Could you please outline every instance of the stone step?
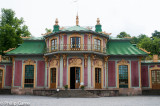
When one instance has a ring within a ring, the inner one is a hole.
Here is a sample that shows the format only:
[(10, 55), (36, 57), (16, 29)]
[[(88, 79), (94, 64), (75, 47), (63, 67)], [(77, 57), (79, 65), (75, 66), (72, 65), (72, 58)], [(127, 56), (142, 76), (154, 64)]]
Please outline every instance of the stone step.
[(0, 89), (0, 94), (11, 94), (11, 89)]
[(91, 98), (100, 97), (96, 95), (85, 90), (60, 90), (60, 91), (50, 96), (55, 97), (93, 97)]
[(151, 89), (152, 90), (142, 90), (142, 95), (160, 95), (160, 89), (155, 90)]

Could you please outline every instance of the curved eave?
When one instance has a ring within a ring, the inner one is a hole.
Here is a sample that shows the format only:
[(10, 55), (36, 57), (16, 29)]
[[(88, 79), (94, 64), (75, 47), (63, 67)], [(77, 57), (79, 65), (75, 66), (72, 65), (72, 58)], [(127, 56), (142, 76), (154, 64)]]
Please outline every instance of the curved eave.
[(45, 36), (44, 37), (44, 38), (54, 35), (62, 33), (89, 33), (102, 36), (108, 38), (109, 38), (109, 35), (107, 35), (100, 33), (95, 32), (90, 30), (91, 31), (86, 31), (82, 30), (78, 31), (74, 30), (72, 31), (62, 31), (54, 32)]
[(45, 54), (6, 54), (6, 56), (43, 56)]
[(146, 57), (148, 55), (146, 54), (108, 54), (108, 56), (141, 56)]

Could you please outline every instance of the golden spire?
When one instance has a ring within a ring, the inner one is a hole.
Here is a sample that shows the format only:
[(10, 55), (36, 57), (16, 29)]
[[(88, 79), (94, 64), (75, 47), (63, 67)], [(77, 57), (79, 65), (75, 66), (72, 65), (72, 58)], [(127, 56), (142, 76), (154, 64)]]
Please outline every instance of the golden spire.
[(76, 24), (78, 27), (79, 23), (79, 19), (78, 14), (77, 12), (76, 20)]
[(58, 25), (58, 19), (56, 17), (55, 24), (56, 25)]
[(100, 20), (101, 19), (97, 18), (97, 25), (100, 25)]

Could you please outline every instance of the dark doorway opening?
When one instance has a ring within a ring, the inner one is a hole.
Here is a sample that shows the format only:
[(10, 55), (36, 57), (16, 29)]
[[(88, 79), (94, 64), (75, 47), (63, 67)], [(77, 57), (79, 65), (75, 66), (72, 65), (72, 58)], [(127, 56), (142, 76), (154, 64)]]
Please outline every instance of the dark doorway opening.
[(75, 89), (75, 67), (71, 67), (70, 70), (70, 89)]

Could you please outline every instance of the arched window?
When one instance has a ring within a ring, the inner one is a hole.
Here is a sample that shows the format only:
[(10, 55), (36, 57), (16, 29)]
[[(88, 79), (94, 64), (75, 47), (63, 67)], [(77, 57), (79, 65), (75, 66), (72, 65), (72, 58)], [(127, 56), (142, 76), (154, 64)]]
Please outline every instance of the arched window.
[(71, 38), (70, 42), (71, 40), (71, 49), (75, 48), (78, 49), (76, 48), (80, 49), (81, 44), (80, 46), (81, 42), (80, 43), (81, 39), (80, 37), (71, 37), (70, 40)]
[(53, 51), (57, 50), (57, 39), (52, 39), (51, 42), (51, 51)]
[(101, 49), (101, 40), (97, 39), (94, 39), (94, 48), (96, 51), (100, 51)]

